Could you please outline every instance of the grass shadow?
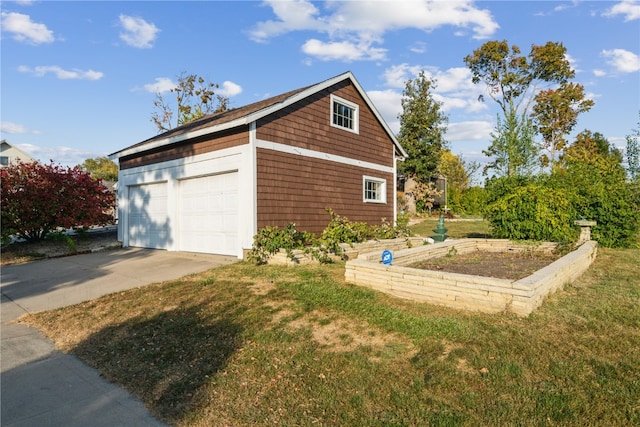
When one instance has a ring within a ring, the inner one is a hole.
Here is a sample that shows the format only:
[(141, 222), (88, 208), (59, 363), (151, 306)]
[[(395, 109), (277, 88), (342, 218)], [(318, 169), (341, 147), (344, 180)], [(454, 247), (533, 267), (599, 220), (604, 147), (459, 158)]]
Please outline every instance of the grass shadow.
[(206, 314), (207, 302), (186, 308), (178, 307), (149, 316), (142, 315), (116, 325), (109, 326), (93, 334), (76, 346), (72, 351), (79, 357), (97, 369), (106, 379), (124, 387), (140, 398), (158, 418), (174, 423), (184, 418), (192, 407), (193, 398), (198, 390), (227, 365), (229, 359), (241, 346), (243, 328), (230, 307), (222, 312), (216, 312), (213, 317)]

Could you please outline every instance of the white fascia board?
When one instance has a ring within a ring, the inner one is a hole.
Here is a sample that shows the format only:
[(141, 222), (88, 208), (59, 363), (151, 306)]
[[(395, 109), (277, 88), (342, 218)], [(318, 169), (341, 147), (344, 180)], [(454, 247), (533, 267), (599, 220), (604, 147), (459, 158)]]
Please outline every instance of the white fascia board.
[(134, 154), (141, 152), (187, 140), (201, 136), (244, 125), (248, 124), (247, 117), (245, 116), (236, 120), (205, 128), (171, 137), (165, 138), (142, 145), (123, 150), (110, 155), (109, 158), (117, 158)]

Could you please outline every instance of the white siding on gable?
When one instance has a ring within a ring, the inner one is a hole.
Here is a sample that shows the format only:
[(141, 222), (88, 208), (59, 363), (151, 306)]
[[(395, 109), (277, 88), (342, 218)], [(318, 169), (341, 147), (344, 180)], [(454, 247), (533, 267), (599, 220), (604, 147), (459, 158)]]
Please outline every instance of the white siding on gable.
[(128, 229), (128, 242), (130, 246), (163, 249), (167, 249), (170, 243), (170, 238), (169, 221), (167, 211), (167, 182), (128, 186), (128, 203), (129, 209), (127, 217)]
[(179, 250), (191, 252), (212, 253), (228, 255), (237, 255), (238, 245), (238, 171), (228, 173), (180, 180), (179, 188), (180, 196), (179, 215), (180, 219), (178, 237), (179, 235)]

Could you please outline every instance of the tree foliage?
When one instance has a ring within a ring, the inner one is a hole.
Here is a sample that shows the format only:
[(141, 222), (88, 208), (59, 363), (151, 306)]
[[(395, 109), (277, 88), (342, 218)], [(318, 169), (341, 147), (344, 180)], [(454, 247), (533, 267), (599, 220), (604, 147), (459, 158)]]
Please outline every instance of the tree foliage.
[(151, 119), (158, 129), (159, 133), (163, 132), (190, 122), (208, 114), (226, 111), (229, 107), (229, 99), (214, 92), (219, 88), (218, 84), (211, 82), (206, 82), (204, 78), (195, 74), (188, 74), (184, 71), (178, 78), (178, 85), (169, 91), (177, 96), (175, 100), (176, 110), (174, 110), (164, 98), (161, 93), (157, 93), (153, 104), (156, 111), (153, 112)]
[(558, 154), (567, 145), (564, 136), (570, 133), (576, 124), (578, 115), (589, 110), (594, 104), (593, 100), (585, 99), (584, 88), (581, 84), (566, 83), (555, 89), (542, 90), (535, 97), (536, 102), (533, 108), (532, 116), (536, 129), (541, 135), (543, 139), (542, 148), (548, 152), (541, 156), (541, 162), (543, 166), (554, 165)]
[(561, 43), (549, 42), (542, 46), (533, 45), (528, 55), (523, 55), (517, 45), (509, 46), (507, 40), (501, 41), (489, 41), (463, 59), (472, 73), (472, 83), (477, 84), (483, 83), (487, 86), (488, 94), (499, 106), (502, 111), (503, 120), (499, 121), (491, 144), (485, 154), (498, 157), (497, 161), (488, 166), (508, 175), (518, 173), (524, 159), (529, 159), (534, 135), (530, 132), (532, 124), (528, 116), (532, 104), (535, 100), (535, 94), (541, 89), (541, 85), (564, 85), (575, 75), (566, 56), (566, 49)]
[(531, 123), (527, 117), (521, 117), (516, 115), (512, 110), (503, 121), (498, 115), (495, 130), (491, 135), (492, 141), (488, 148), (482, 152), (493, 159), (484, 167), (484, 174), (487, 175), (489, 170), (493, 170), (500, 176), (529, 175), (533, 171), (536, 159), (539, 152), (539, 148), (534, 139), (535, 132)]
[(447, 204), (449, 207), (454, 209), (460, 206), (461, 197), (464, 190), (469, 187), (469, 178), (465, 165), (458, 156), (454, 155), (450, 150), (444, 150), (441, 156), (437, 171), (446, 177), (447, 181)]
[(91, 174), (92, 178), (107, 181), (118, 181), (118, 166), (106, 157), (98, 157), (96, 158), (90, 158), (85, 160), (79, 167), (82, 170)]
[(432, 175), (436, 170), (443, 150), (447, 145), (444, 135), (448, 122), (448, 117), (442, 112), (442, 104), (434, 99), (431, 91), (435, 86), (435, 80), (426, 77), (423, 70), (417, 78), (408, 80), (403, 91), (402, 104), (403, 112), (399, 115), (400, 123), (400, 129), (398, 140), (408, 154), (408, 158), (399, 164), (400, 173), (412, 178), (416, 181), (424, 184), (428, 183)]
[(3, 240), (10, 235), (16, 235), (29, 241), (36, 241), (45, 238), (48, 233), (58, 228), (87, 227), (95, 225), (102, 225), (113, 222), (114, 196), (99, 180), (93, 179), (89, 173), (81, 170), (78, 166), (72, 168), (51, 164), (42, 164), (38, 162), (24, 163), (19, 161), (0, 171), (0, 215)]
[(627, 171), (629, 179), (637, 184), (640, 184), (640, 110), (639, 113), (639, 119), (637, 124), (637, 128), (632, 130), (631, 134), (626, 136), (626, 146), (625, 153), (627, 164)]

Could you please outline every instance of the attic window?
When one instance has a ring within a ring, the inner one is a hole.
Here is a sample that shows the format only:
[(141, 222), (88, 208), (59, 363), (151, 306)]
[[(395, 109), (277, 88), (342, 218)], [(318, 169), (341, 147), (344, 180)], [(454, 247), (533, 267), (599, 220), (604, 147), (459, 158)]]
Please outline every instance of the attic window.
[(335, 127), (350, 131), (358, 134), (358, 115), (359, 109), (358, 105), (333, 95), (331, 95), (331, 125)]
[(363, 201), (366, 203), (386, 203), (386, 180), (367, 176), (363, 176)]

